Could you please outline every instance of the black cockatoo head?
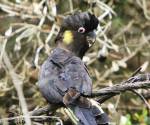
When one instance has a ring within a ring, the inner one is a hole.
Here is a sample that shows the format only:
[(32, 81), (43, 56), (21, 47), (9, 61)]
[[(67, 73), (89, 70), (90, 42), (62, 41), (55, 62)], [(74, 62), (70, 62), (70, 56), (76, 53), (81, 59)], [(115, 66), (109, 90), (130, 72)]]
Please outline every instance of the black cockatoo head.
[(60, 31), (58, 35), (55, 40), (57, 44), (61, 44), (81, 58), (83, 57), (85, 53), (91, 46), (95, 41), (96, 36), (94, 31), (97, 27), (99, 22), (97, 18), (92, 14), (88, 12), (83, 12), (81, 13), (76, 13), (65, 18), (61, 26)]

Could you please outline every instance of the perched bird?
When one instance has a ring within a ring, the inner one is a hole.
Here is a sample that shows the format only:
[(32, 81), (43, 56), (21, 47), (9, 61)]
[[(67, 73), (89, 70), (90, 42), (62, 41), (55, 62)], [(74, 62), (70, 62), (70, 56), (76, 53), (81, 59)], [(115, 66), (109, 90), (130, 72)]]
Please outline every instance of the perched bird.
[(55, 40), (56, 46), (48, 58), (41, 67), (39, 77), (39, 87), (41, 92), (47, 101), (51, 104), (59, 105), (60, 104), (65, 106), (71, 109), (75, 115), (79, 120), (79, 125), (108, 125), (108, 116), (104, 113), (102, 109), (93, 104), (93, 99), (92, 101), (85, 96), (91, 96), (92, 90), (92, 81), (86, 67), (82, 61), (82, 58), (87, 50), (92, 46), (95, 41), (96, 36), (94, 32), (98, 25), (98, 19), (92, 14), (88, 12), (83, 12), (81, 13), (76, 13), (65, 18), (62, 24), (58, 35)]

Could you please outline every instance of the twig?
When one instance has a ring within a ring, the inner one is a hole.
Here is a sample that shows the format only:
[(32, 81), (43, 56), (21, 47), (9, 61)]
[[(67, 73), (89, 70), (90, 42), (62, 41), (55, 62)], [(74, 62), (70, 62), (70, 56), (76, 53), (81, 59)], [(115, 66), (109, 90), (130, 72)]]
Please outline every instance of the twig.
[[(138, 91), (134, 90), (132, 90), (132, 92), (139, 96), (141, 98), (148, 108), (150, 111), (150, 105), (149, 104), (142, 94), (138, 93)], [(140, 72), (145, 68), (146, 63), (145, 63), (137, 69), (131, 76), (132, 77), (133, 77)]]
[(73, 5), (72, 0), (69, 0), (70, 10), (71, 14), (73, 11)]
[(15, 72), (18, 68), (22, 63), (29, 53), (31, 49), (30, 47), (25, 53), (20, 60), (16, 65), (14, 68)]
[(142, 94), (146, 100), (149, 100), (150, 98), (150, 92), (149, 91), (142, 93)]
[(39, 56), (40, 52), (42, 49), (44, 45), (41, 45), (37, 48), (36, 53), (34, 59), (33, 63), (34, 61), (34, 65), (36, 68), (40, 68), (39, 63), (38, 65), (39, 60)]
[(70, 108), (65, 108), (64, 110), (67, 115), (68, 115), (72, 122), (76, 125), (78, 125), (79, 120), (78, 119), (74, 114)]
[(2, 45), (1, 44), (0, 51), (0, 62), (2, 62), (2, 60), (5, 50), (6, 44), (8, 40), (8, 39), (5, 38)]
[(148, 14), (149, 10), (148, 12), (146, 0), (136, 0), (136, 1), (138, 4), (143, 10), (144, 15), (147, 20), (150, 20), (150, 16)]
[(36, 116), (46, 113), (50, 111), (53, 111), (53, 109), (51, 105), (48, 105), (42, 108), (37, 109), (30, 112), (31, 117), (32, 116)]
[(139, 96), (143, 101), (146, 105), (149, 110), (150, 110), (150, 105), (149, 104), (143, 95), (139, 93), (135, 90), (132, 90), (132, 92)]
[(122, 92), (134, 90), (132, 89), (139, 89), (143, 88), (144, 89), (148, 88), (149, 85), (150, 87), (150, 81), (145, 81), (143, 82), (137, 82), (131, 83), (119, 84), (115, 84), (115, 85), (111, 87), (107, 87), (96, 91), (92, 93), (91, 97), (101, 96), (102, 94), (102, 96), (105, 95), (114, 94), (118, 94)]
[(132, 91), (134, 89), (142, 89), (140, 88), (146, 89), (150, 87), (150, 81), (146, 81), (144, 82), (137, 82), (131, 83), (121, 84), (117, 84), (111, 87), (107, 87), (94, 92), (92, 94), (90, 97), (96, 97), (100, 96), (98, 100), (101, 104), (102, 103), (110, 98), (119, 94), (126, 91)]
[(120, 28), (122, 29), (113, 37), (112, 41), (116, 41), (118, 38), (119, 37), (123, 34), (129, 30), (130, 30), (130, 29), (132, 26), (134, 22), (132, 19), (124, 28)]
[[(38, 118), (45, 120), (43, 119), (57, 119), (55, 120), (59, 121), (60, 125), (64, 125), (63, 124), (62, 120), (58, 117), (54, 116), (30, 116), (31, 119), (38, 119), (36, 118), (40, 119)], [(13, 117), (5, 118), (0, 119), (0, 124), (4, 122), (2, 121), (10, 121), (23, 118), (26, 119), (27, 116), (20, 115), (20, 116)], [(40, 121), (41, 121), (42, 120), (40, 120)]]

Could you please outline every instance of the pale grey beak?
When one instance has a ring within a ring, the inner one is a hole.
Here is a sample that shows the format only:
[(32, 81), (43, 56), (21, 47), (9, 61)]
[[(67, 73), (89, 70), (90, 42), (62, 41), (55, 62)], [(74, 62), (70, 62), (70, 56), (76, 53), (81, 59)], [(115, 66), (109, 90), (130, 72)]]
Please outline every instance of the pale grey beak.
[(87, 33), (87, 34), (86, 38), (89, 45), (90, 48), (94, 43), (96, 39), (96, 35), (95, 31), (94, 31)]

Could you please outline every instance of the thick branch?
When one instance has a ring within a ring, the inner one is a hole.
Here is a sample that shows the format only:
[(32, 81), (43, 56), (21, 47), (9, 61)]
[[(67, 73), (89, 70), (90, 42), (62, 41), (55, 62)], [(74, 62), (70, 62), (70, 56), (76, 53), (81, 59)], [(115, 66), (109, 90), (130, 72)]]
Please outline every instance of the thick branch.
[(93, 92), (91, 97), (98, 97), (97, 101), (100, 103), (102, 103), (111, 98), (114, 96), (115, 96), (123, 92), (128, 91), (132, 91), (138, 89), (143, 89), (141, 88), (145, 89), (144, 88), (146, 89), (150, 87), (150, 81), (146, 81), (142, 82), (137, 82), (131, 83), (121, 84), (117, 84), (111, 87), (107, 87), (94, 92)]
[[(98, 102), (102, 103), (114, 96), (115, 96), (123, 92), (130, 91), (137, 89), (145, 89), (150, 88), (150, 81), (145, 81), (143, 82), (137, 82), (131, 83), (117, 84), (113, 86), (104, 88), (93, 92), (91, 96), (87, 96), (90, 98), (98, 97)], [(35, 110), (31, 112), (30, 111), (31, 115), (38, 115), (46, 113), (49, 111), (53, 111), (56, 109), (51, 107), (53, 106), (45, 106), (45, 107)]]
[(145, 81), (143, 82), (139, 82), (129, 83), (121, 84), (117, 84), (111, 87), (107, 87), (93, 92), (91, 96), (90, 97), (102, 96), (105, 95), (114, 94), (118, 94), (122, 92), (124, 92), (130, 90), (136, 89), (140, 89), (144, 88), (142, 89), (150, 88), (150, 81)]

